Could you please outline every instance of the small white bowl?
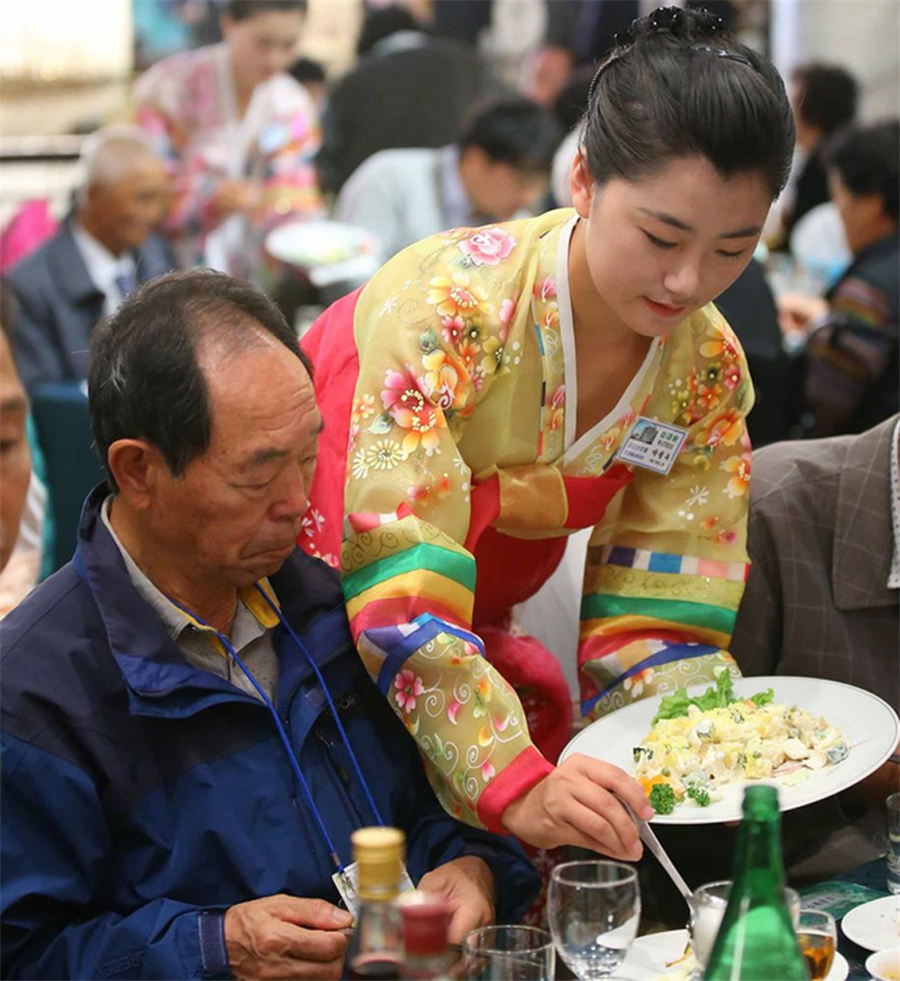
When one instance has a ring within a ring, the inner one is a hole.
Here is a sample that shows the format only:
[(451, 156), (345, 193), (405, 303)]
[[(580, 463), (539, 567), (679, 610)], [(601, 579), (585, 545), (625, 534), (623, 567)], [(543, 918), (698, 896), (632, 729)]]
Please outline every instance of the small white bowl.
[(900, 946), (882, 950), (870, 955), (865, 962), (865, 968), (876, 981), (900, 981)]

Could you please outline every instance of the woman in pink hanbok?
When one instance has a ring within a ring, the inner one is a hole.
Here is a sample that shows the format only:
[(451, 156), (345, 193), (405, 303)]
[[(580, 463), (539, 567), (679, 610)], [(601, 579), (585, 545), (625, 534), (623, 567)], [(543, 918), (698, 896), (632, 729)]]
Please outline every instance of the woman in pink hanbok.
[(306, 90), (286, 73), (299, 39), (306, 7), (306, 0), (230, 0), (221, 19), (224, 42), (167, 57), (137, 79), (134, 94), (138, 123), (151, 134), (161, 155), (171, 163), (177, 194), (166, 224), (183, 267), (201, 264), (260, 282), (262, 271), (262, 238), (272, 226), (288, 217), (320, 217), (322, 210), (313, 161), (320, 139), (316, 110)]

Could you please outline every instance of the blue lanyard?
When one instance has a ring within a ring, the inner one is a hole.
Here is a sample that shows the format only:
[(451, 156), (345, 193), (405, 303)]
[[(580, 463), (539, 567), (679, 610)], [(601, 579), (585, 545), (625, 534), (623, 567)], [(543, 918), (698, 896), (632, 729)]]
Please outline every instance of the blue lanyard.
[[(231, 644), (227, 637), (206, 621), (171, 598), (166, 597), (176, 606), (203, 626), (213, 629), (219, 641), (243, 672), (269, 710), (298, 782), (303, 792), (319, 830), (328, 848), (330, 857), (338, 872), (344, 872), (344, 866), (312, 795), (297, 758), (276, 708)], [(358, 762), (319, 667), (298, 635), (285, 619), (277, 606), (257, 583), (256, 588), (271, 608), (314, 672), (318, 681), (355, 772), (361, 784), (368, 804), (378, 824), (383, 827), (384, 823)]]

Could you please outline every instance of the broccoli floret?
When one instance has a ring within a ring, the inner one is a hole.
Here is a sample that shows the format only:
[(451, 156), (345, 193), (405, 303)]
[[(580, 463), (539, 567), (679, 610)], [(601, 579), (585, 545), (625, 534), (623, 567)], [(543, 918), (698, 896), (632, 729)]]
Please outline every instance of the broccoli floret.
[(709, 806), (710, 802), (710, 796), (707, 790), (696, 786), (689, 786), (687, 790), (687, 796), (695, 801), (699, 806), (704, 807)]
[(657, 783), (651, 788), (649, 796), (649, 802), (656, 812), (663, 815), (672, 813), (674, 809), (676, 801), (673, 788), (669, 784), (663, 783)]

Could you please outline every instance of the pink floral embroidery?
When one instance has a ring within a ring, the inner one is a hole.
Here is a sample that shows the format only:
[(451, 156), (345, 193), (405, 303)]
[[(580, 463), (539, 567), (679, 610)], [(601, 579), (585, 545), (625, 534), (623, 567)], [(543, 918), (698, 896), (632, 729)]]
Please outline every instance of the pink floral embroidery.
[(396, 690), (395, 699), (400, 709), (409, 714), (416, 706), (416, 698), (425, 691), (420, 677), (416, 676), (412, 670), (406, 668), (396, 676), (394, 683)]
[(490, 761), (486, 761), (481, 768), (482, 779), (486, 783), (493, 779), (496, 773), (495, 767), (493, 765)]
[(554, 276), (546, 276), (540, 286), (540, 299), (544, 301), (555, 298), (557, 294), (556, 283)]
[(740, 383), (741, 377), (741, 371), (737, 362), (726, 366), (723, 376), (723, 383), (730, 389), (734, 389)]
[(505, 341), (508, 335), (509, 327), (512, 321), (516, 311), (518, 299), (518, 295), (511, 298), (504, 299), (501, 304), (499, 312), (499, 318), (501, 325), (500, 340)]
[(442, 325), (442, 334), (443, 338), (447, 343), (456, 344), (460, 341), (464, 334), (466, 326), (465, 322), (460, 315), (443, 317), (441, 321)]
[(408, 431), (402, 441), (402, 452), (407, 455), (413, 452), (421, 445), (429, 456), (437, 449), (440, 439), (436, 429), (447, 427), (444, 416), (426, 397), (421, 384), (408, 367), (403, 373), (389, 369), (385, 376), (385, 387), (381, 394), (383, 405), (399, 427)]
[(459, 242), (459, 248), (470, 260), (475, 265), (497, 266), (500, 262), (508, 257), (516, 244), (515, 239), (501, 228), (497, 227), (479, 229), (475, 234)]
[(461, 704), (457, 700), (452, 701), (447, 710), (447, 717), (452, 724), (456, 725), (457, 716), (461, 708)]

